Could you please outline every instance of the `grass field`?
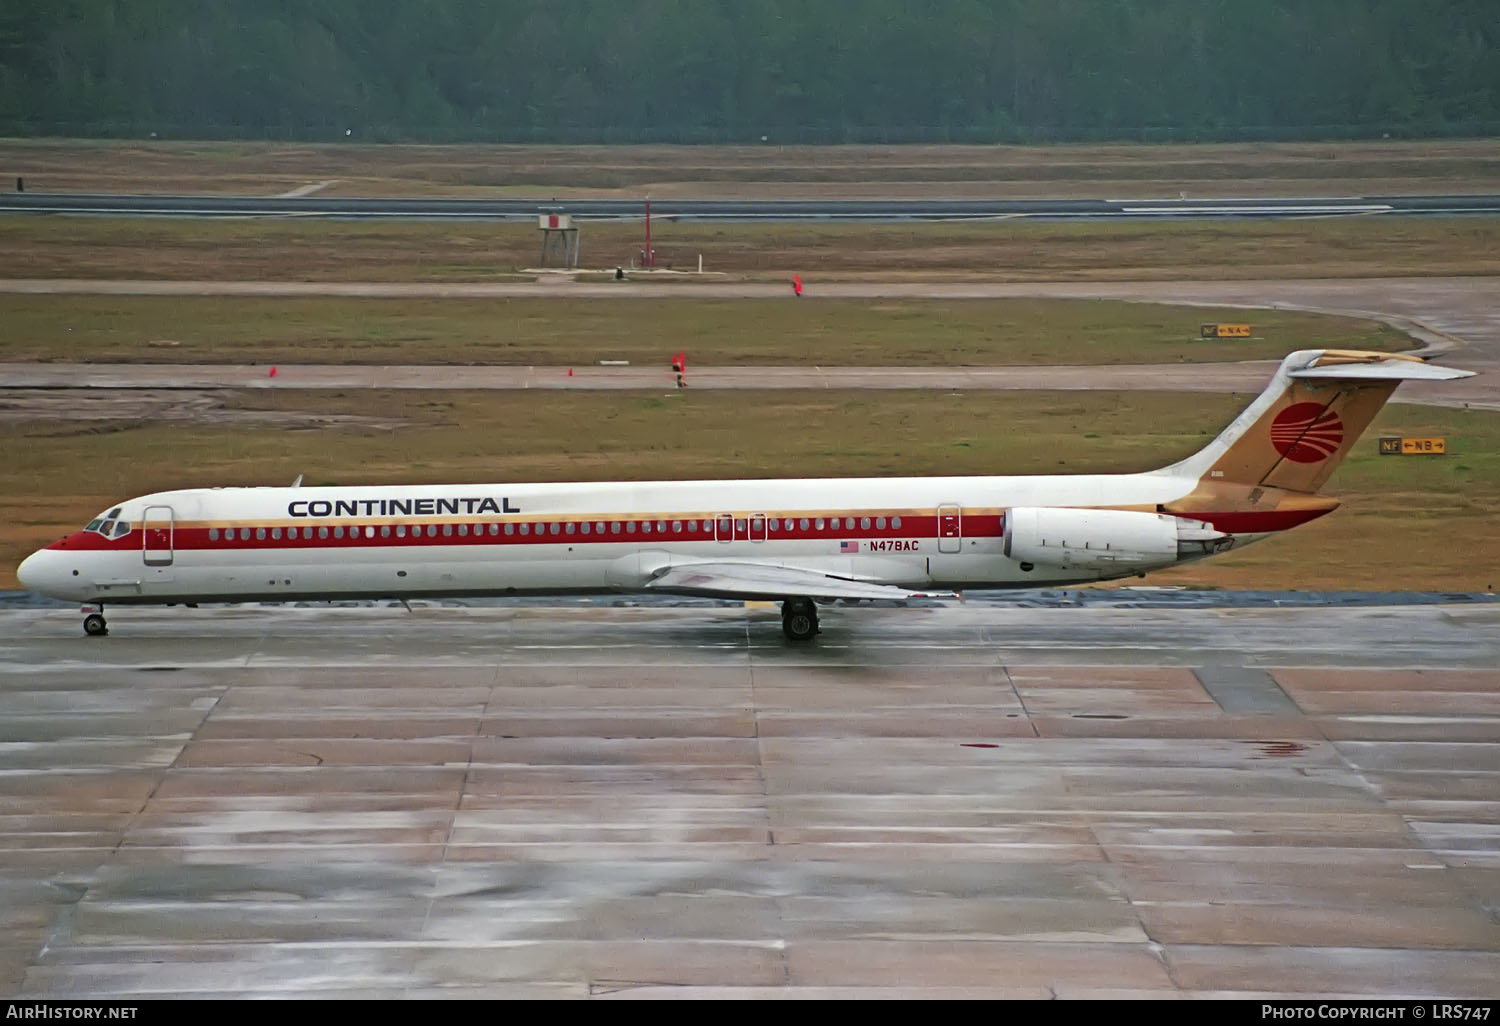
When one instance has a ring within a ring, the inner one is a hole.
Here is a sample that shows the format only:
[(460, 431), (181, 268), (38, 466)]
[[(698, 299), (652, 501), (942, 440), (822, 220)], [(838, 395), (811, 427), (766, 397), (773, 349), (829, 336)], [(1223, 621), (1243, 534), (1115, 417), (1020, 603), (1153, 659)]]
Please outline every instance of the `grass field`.
[[(1414, 218), (1346, 217), (1334, 219), (1090, 223), (1005, 220), (898, 225), (653, 223), (653, 243), (660, 266), (693, 271), (701, 254), (706, 271), (736, 279), (785, 280), (799, 272), (814, 291), (818, 281), (867, 279), (992, 281), (1301, 278), (1500, 274), (1500, 217)], [(540, 235), (534, 225), (517, 223), (337, 222), (292, 219), (180, 220), (13, 215), (0, 218), (0, 278), (321, 281), (504, 281), (540, 263)], [(642, 224), (599, 222), (581, 227), (582, 267), (599, 269), (629, 267), (643, 245)]]
[[(664, 394), (400, 392), (319, 393), (254, 391), (231, 395), (234, 408), (378, 417), (394, 425), (306, 429), (209, 422), (188, 429), (158, 423), (41, 421), (0, 426), (0, 587), (14, 587), (14, 567), (24, 555), (122, 498), (171, 487), (287, 483), (301, 473), (309, 484), (940, 474), (1126, 472), (1164, 465), (1202, 446), (1248, 402), (1249, 396), (1085, 392), (946, 395), (927, 392), (669, 393)], [(1388, 406), (1326, 490), (1345, 500), (1345, 509), (1287, 535), (1207, 563), (1153, 576), (1152, 583), (1241, 588), (1484, 590), (1500, 583), (1500, 539), (1492, 528), (1500, 508), (1500, 415), (1479, 412)], [(1379, 457), (1374, 438), (1381, 433), (1446, 435), (1448, 457)]]
[[(1232, 311), (1104, 301), (998, 300), (784, 301), (676, 298), (661, 303), (631, 299), (430, 299), (62, 297), (0, 295), (0, 361), (586, 365), (609, 359), (666, 367), (671, 354), (684, 349), (696, 365), (820, 365), (827, 366), (1159, 363), (1275, 358), (1302, 347), (1405, 349), (1410, 338), (1380, 323), (1290, 311)], [(1197, 337), (1202, 321), (1252, 321), (1254, 339), (1204, 342)]]
[(921, 145), (881, 146), (571, 146), (307, 144), (34, 139), (0, 141), (0, 182), (24, 175), (31, 191), (272, 195), (324, 181), (329, 195), (411, 195), (644, 196), (764, 198), (836, 196), (1078, 196), (1104, 198), (1251, 195), (1355, 195), (1500, 191), (1500, 144), (1490, 140), (1168, 145), (1082, 144), (1043, 146)]

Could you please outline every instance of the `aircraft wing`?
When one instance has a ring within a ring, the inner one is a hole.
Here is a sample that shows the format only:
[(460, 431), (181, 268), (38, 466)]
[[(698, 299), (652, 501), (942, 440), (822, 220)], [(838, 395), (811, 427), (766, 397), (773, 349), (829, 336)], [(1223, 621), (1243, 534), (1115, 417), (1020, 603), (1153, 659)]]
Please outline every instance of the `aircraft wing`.
[(953, 598), (951, 593), (927, 593), (829, 575), (818, 571), (761, 564), (725, 562), (677, 565), (664, 569), (644, 586), (649, 590), (720, 598), (772, 600), (799, 597), (828, 601), (839, 599), (875, 599), (902, 600), (916, 598)]

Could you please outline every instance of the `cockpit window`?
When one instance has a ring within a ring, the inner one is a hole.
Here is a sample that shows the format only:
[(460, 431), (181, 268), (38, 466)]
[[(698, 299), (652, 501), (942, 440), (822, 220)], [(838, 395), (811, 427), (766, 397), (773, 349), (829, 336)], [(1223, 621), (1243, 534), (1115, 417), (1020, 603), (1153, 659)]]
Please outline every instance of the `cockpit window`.
[(116, 508), (90, 521), (84, 530), (100, 534), (102, 537), (111, 539), (122, 537), (130, 531), (129, 521), (121, 521), (122, 506)]

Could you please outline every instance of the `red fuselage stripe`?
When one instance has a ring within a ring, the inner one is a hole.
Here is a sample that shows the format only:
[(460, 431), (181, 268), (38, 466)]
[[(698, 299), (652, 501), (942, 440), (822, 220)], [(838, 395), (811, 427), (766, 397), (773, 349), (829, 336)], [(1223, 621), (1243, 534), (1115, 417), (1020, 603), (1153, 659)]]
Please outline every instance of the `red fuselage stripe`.
[[(887, 517), (885, 528), (861, 527), (863, 517), (853, 517), (854, 527), (845, 527), (848, 517), (824, 518), (825, 528), (818, 530), (812, 517), (806, 530), (800, 526), (803, 518), (793, 518), (793, 529), (756, 529), (752, 539), (749, 518), (735, 518), (731, 538), (717, 537), (715, 518), (697, 518), (698, 531), (688, 531), (685, 521), (666, 520), (666, 530), (657, 529), (662, 520), (590, 521), (590, 533), (582, 533), (582, 520), (508, 522), (514, 533), (505, 534), (506, 523), (498, 523), (495, 535), (489, 532), (490, 522), (462, 521), (467, 533), (459, 534), (459, 522), (402, 524), (406, 536), (397, 536), (398, 525), (356, 523), (288, 526), (283, 528), (177, 526), (171, 532), (150, 528), (152, 537), (144, 539), (138, 526), (120, 538), (106, 539), (94, 532), (75, 532), (48, 547), (76, 551), (138, 551), (143, 547), (217, 551), (347, 549), (353, 547), (509, 546), (574, 544), (649, 545), (726, 541), (790, 541), (933, 540), (939, 536), (938, 516), (902, 516), (900, 529)], [(1228, 534), (1265, 534), (1289, 529), (1323, 515), (1327, 510), (1197, 512), (1182, 514)], [(958, 534), (968, 538), (1000, 538), (1004, 532), (1004, 516), (991, 514), (964, 514)], [(342, 529), (344, 537), (334, 537), (335, 528)], [(574, 526), (574, 533), (566, 534), (568, 523)]]
[[(427, 547), (439, 545), (504, 546), (575, 544), (624, 544), (641, 545), (752, 540), (750, 518), (735, 518), (729, 531), (716, 534), (715, 518), (698, 518), (696, 531), (687, 530), (687, 521), (666, 520), (666, 530), (659, 529), (660, 519), (631, 521), (591, 520), (587, 535), (580, 520), (510, 522), (513, 533), (505, 534), (506, 524), (496, 523), (497, 533), (491, 535), (489, 522), (379, 524), (349, 523), (280, 527), (174, 527), (168, 540), (165, 529), (151, 528), (154, 537), (144, 540), (138, 527), (119, 539), (106, 539), (94, 532), (77, 532), (49, 547), (89, 551), (135, 551), (147, 540), (154, 548), (169, 545), (176, 550), (338, 549), (356, 546)], [(863, 517), (853, 517), (853, 527), (845, 526), (847, 518), (823, 518), (824, 530), (817, 529), (817, 518), (808, 518), (809, 528), (800, 527), (803, 518), (794, 518), (794, 528), (772, 530), (755, 520), (754, 540), (826, 541), (937, 538), (937, 517), (902, 517), (899, 529), (886, 517), (886, 527), (861, 527)], [(963, 517), (962, 534), (973, 537), (999, 537), (1003, 532), (1003, 518), (997, 515), (971, 515)], [(405, 528), (405, 537), (398, 536), (398, 526)], [(344, 537), (333, 537), (337, 528)], [(570, 523), (575, 533), (566, 533)]]

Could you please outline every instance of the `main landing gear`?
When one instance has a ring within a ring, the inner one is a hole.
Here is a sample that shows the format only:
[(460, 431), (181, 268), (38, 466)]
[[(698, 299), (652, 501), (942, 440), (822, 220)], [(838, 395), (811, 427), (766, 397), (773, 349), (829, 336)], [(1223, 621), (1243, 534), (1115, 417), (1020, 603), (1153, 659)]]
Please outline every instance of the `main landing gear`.
[(96, 609), (85, 607), (86, 614), (83, 623), (84, 632), (89, 636), (98, 637), (108, 635), (108, 629), (107, 622), (103, 614), (103, 609), (101, 605)]
[(795, 642), (808, 641), (820, 632), (816, 604), (810, 599), (804, 598), (784, 599), (782, 607), (783, 631), (788, 639)]

